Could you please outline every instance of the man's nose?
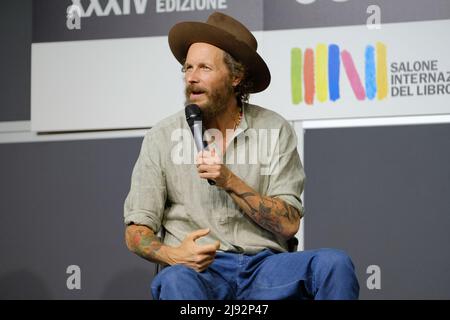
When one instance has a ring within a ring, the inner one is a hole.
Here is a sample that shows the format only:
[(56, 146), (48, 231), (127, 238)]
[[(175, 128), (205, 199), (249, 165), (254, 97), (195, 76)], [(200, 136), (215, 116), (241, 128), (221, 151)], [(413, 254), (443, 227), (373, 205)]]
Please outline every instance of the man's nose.
[(185, 77), (187, 82), (190, 83), (198, 83), (199, 81), (198, 73), (198, 69), (194, 68), (192, 68), (192, 69), (187, 72), (186, 71)]

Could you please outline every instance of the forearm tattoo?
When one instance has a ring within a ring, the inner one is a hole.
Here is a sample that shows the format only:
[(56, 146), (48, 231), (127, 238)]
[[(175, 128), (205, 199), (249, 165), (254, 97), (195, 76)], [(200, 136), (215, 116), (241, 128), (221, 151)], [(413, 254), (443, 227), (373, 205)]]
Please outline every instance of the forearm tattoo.
[(127, 238), (135, 252), (142, 257), (147, 258), (156, 258), (160, 249), (162, 245), (159, 238), (151, 232), (145, 230), (139, 229), (134, 230), (127, 230)]
[(264, 197), (252, 192), (243, 192), (245, 193), (235, 194), (244, 201), (248, 208), (247, 213), (257, 224), (266, 229), (277, 234), (284, 234), (283, 230), (284, 222), (293, 223), (297, 222), (300, 216), (297, 209), (287, 204), (280, 199), (269, 197)]

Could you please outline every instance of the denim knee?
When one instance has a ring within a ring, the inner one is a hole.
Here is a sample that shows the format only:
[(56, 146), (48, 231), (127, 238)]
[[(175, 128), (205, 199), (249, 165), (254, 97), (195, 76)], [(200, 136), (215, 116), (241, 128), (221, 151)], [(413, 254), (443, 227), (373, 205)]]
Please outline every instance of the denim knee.
[(333, 249), (320, 249), (315, 252), (312, 264), (314, 271), (314, 275), (312, 285), (315, 299), (357, 299), (359, 295), (359, 284), (354, 270), (354, 266), (350, 258), (347, 253), (341, 250)]
[(332, 249), (327, 248), (325, 249), (321, 249), (317, 251), (315, 258), (317, 267), (321, 269), (324, 268), (336, 271), (346, 271), (354, 273), (354, 266), (352, 261), (348, 254), (344, 250)]

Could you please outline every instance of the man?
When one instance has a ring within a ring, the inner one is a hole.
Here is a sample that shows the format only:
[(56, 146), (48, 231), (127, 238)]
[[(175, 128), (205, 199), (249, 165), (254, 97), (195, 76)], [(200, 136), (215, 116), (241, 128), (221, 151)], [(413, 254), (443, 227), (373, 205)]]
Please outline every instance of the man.
[[(203, 127), (216, 133), (206, 137), (210, 140), (208, 150), (196, 154), (195, 163), (179, 162), (179, 144), (174, 138), (181, 129), (190, 133), (183, 110), (157, 124), (145, 136), (139, 157), (133, 170), (131, 188), (125, 203), (126, 242), (129, 249), (145, 259), (167, 266), (153, 279), (152, 294), (155, 299), (356, 299), (359, 289), (352, 263), (347, 255), (341, 251), (326, 249), (298, 252), (288, 252), (288, 245), (299, 229), (303, 209), (300, 198), (305, 177), (298, 153), (296, 136), (287, 121), (274, 112), (247, 103), (248, 95), (265, 89), (270, 84), (270, 73), (266, 64), (256, 51), (257, 43), (250, 31), (238, 21), (226, 15), (215, 12), (205, 22), (185, 22), (174, 25), (169, 34), (170, 48), (184, 70), (186, 104), (198, 104), (203, 114)], [(273, 137), (277, 148), (269, 148), (269, 158), (262, 142), (264, 133)], [(154, 235), (164, 229), (164, 240)], [(238, 161), (239, 153), (245, 155), (246, 161)], [(257, 135), (257, 139), (252, 139), (250, 132)], [(214, 181), (214, 185), (208, 184), (207, 179)], [(257, 161), (248, 160), (256, 155)]]

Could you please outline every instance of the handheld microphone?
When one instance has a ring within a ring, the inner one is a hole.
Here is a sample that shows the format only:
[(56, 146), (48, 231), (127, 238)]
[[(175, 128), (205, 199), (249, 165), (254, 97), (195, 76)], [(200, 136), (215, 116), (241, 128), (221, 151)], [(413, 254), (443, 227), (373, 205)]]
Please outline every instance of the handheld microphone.
[[(186, 120), (190, 128), (193, 135), (194, 140), (196, 147), (199, 152), (203, 150), (207, 149), (207, 143), (203, 140), (202, 117), (202, 112), (198, 105), (194, 104), (190, 104), (185, 107)], [(215, 182), (213, 180), (207, 179), (210, 185), (215, 185)]]

